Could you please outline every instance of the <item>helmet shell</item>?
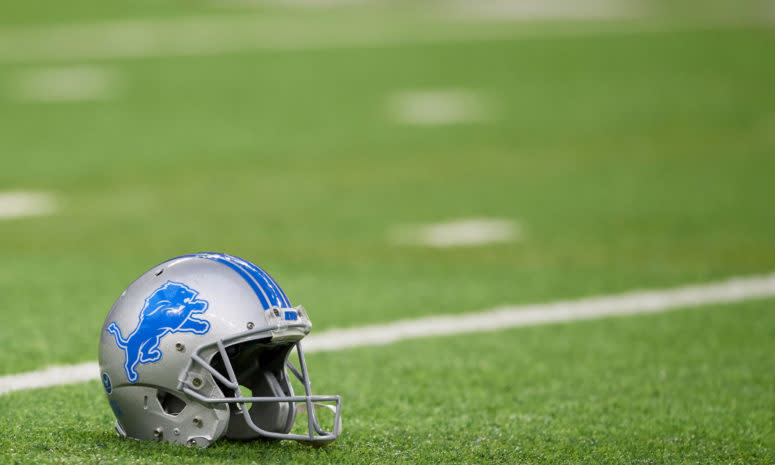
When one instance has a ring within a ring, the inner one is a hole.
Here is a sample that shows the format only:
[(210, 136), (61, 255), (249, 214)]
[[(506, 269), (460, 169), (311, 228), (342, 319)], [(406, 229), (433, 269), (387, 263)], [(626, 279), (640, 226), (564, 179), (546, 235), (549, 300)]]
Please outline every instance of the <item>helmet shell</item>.
[[(137, 278), (117, 299), (107, 316), (101, 332), (99, 351), (99, 365), (108, 400), (116, 416), (116, 430), (123, 436), (205, 446), (223, 436), (228, 426), (230, 413), (226, 404), (205, 404), (183, 394), (179, 389), (183, 383), (196, 386), (200, 394), (209, 397), (223, 397), (223, 393), (210, 372), (191, 362), (191, 356), (199, 348), (266, 324), (265, 312), (292, 309), (289, 300), (269, 275), (248, 262), (222, 254), (199, 254), (176, 258), (158, 265)], [(287, 341), (298, 341), (309, 331), (308, 327), (279, 330), (271, 334)], [(212, 350), (198, 354), (208, 362), (218, 350)]]

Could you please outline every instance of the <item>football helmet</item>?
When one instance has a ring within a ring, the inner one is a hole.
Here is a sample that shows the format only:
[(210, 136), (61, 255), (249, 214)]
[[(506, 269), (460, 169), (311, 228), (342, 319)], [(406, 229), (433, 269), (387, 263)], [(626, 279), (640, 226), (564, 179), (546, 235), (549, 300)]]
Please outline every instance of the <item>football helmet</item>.
[[(339, 396), (312, 396), (301, 340), (312, 328), (307, 313), (301, 306), (293, 307), (285, 293), (268, 273), (246, 260), (220, 253), (198, 253), (169, 260), (144, 273), (123, 292), (108, 314), (102, 329), (99, 350), (101, 377), (109, 403), (116, 417), (115, 429), (121, 436), (206, 447), (221, 437), (243, 440), (262, 439), (272, 440), (291, 439), (315, 445), (329, 444), (341, 433), (341, 401)], [(290, 376), (297, 378), (304, 390), (304, 395), (294, 395)], [(292, 431), (297, 414), (306, 416), (306, 427)], [(328, 431), (321, 426), (319, 420), (325, 411), (330, 424)], [(289, 359), (295, 347), (298, 360), (298, 369)]]

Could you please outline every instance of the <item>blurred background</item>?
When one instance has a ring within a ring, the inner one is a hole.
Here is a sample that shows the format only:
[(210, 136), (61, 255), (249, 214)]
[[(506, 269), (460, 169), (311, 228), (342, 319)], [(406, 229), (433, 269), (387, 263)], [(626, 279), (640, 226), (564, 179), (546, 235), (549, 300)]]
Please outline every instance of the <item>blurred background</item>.
[(167, 258), (195, 251), (223, 251), (253, 260), (272, 272), (296, 302), (307, 305), (318, 327), (349, 326), (431, 314), (471, 311), (500, 304), (537, 301), (693, 281), (772, 269), (775, 257), (772, 174), (775, 125), (772, 2), (550, 1), (162, 0), (74, 2), (6, 1), (0, 7), (0, 308), (15, 321), (0, 328), (0, 340), (10, 348), (0, 360), (1, 373), (94, 357), (96, 336), (104, 314), (121, 290), (145, 269)]

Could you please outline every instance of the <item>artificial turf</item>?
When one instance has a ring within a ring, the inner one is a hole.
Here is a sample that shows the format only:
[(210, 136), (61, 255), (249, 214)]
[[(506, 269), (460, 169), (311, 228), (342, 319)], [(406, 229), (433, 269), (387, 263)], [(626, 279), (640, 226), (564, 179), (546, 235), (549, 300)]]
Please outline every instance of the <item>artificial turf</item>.
[[(195, 251), (223, 251), (250, 259), (271, 271), (292, 299), (308, 308), (316, 330), (494, 307), (696, 282), (775, 269), (775, 215), (772, 208), (775, 141), (775, 62), (763, 58), (775, 42), (770, 28), (662, 27), (610, 33), (560, 34), (561, 25), (546, 25), (546, 35), (500, 40), (449, 40), (240, 52), (204, 56), (115, 59), (86, 63), (0, 63), (0, 189), (53, 191), (60, 207), (53, 216), (0, 221), (0, 375), (96, 359), (97, 334), (112, 302), (137, 274), (166, 258)], [(0, 396), (0, 461), (41, 462), (197, 463), (294, 461), (363, 462), (633, 462), (772, 463), (773, 443), (772, 300), (727, 307), (419, 341), (393, 346), (309, 355), (316, 391), (345, 395), (345, 435), (329, 449), (311, 450), (292, 444), (221, 444), (203, 451), (118, 440), (111, 431), (110, 413), (98, 382)], [(12, 93), (17, 78), (35, 70), (86, 65), (107, 69), (121, 77), (120, 92), (110, 100), (54, 104), (22, 102)], [(391, 244), (392, 227), (469, 217), (495, 217), (518, 221), (524, 233), (518, 242), (442, 250)], [(396, 92), (467, 88), (492, 112), (485, 122), (419, 128), (392, 120), (387, 106)], [(130, 13), (103, 6), (79, 17), (82, 21), (143, 15), (175, 16), (178, 4), (139, 2)], [(50, 10), (51, 18), (36, 18), (29, 7), (20, 8), (0, 23), (76, 22), (77, 10)]]
[(455, 337), (430, 338), (389, 346), (308, 355), (315, 391), (343, 394), (344, 434), (328, 448), (316, 449), (294, 443), (220, 442), (206, 450), (117, 438), (111, 427), (113, 418), (99, 383), (9, 394), (0, 398), (0, 442), (6, 463), (81, 463), (86, 462), (163, 463), (419, 463), (770, 463), (775, 459), (773, 341), (775, 337), (774, 300), (732, 306), (682, 310), (673, 313), (548, 326)]

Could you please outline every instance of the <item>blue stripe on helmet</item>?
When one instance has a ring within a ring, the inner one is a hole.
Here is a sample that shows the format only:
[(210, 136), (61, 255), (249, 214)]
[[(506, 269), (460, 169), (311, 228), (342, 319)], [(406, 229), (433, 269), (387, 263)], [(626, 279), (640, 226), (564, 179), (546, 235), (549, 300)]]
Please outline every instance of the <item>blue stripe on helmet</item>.
[(231, 257), (237, 262), (246, 269), (246, 270), (261, 287), (266, 293), (270, 303), (274, 303), (278, 307), (283, 308), (290, 307), (290, 303), (280, 288), (272, 279), (269, 275), (257, 266), (250, 262), (236, 257)]
[(282, 308), (291, 308), (291, 304), (287, 296), (277, 283), (269, 274), (259, 267), (249, 262), (243, 260), (246, 267), (252, 271), (251, 275), (252, 275), (258, 280), (263, 281), (272, 292), (278, 301), (278, 306)]
[(234, 261), (234, 257), (228, 255), (215, 253), (205, 253), (201, 254), (195, 254), (194, 256), (207, 259), (212, 260), (225, 265), (231, 268), (239, 274), (251, 287), (258, 298), (264, 310), (271, 308), (271, 306), (268, 301), (268, 297), (259, 285), (244, 268)]

